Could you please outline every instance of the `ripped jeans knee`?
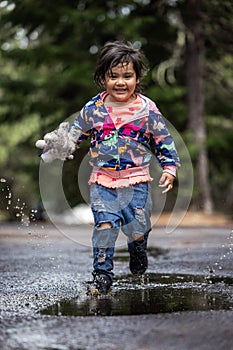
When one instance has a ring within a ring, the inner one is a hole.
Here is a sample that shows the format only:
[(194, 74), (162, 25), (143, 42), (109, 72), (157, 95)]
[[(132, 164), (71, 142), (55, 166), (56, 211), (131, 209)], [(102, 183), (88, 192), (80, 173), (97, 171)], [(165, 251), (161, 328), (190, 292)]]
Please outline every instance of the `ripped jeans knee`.
[(96, 225), (93, 232), (92, 241), (93, 247), (100, 248), (110, 248), (115, 247), (115, 243), (117, 239), (119, 233), (119, 229), (118, 227), (114, 227), (112, 223), (110, 222), (104, 222), (97, 225)]

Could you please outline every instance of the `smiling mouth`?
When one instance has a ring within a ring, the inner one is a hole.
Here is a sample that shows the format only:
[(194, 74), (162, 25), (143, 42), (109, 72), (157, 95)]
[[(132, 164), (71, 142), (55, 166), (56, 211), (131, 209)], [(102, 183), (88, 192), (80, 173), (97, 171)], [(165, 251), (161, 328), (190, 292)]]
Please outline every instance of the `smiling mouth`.
[(115, 89), (115, 92), (118, 93), (124, 93), (128, 90), (124, 89)]

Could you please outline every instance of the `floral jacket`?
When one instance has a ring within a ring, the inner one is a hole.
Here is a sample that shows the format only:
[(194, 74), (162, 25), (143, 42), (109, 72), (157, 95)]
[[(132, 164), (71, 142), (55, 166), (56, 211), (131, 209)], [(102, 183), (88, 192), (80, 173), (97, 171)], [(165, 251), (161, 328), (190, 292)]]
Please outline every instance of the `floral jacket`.
[(172, 138), (158, 109), (153, 101), (143, 95), (139, 94), (142, 102), (140, 110), (124, 124), (117, 128), (108, 112), (103, 100), (103, 93), (100, 93), (88, 102), (78, 114), (71, 128), (81, 129), (82, 133), (77, 142), (78, 146), (83, 141), (91, 137), (90, 147), (91, 165), (106, 168), (110, 170), (123, 170), (131, 168), (145, 166), (150, 163), (154, 153), (161, 167), (170, 166), (174, 166), (179, 167), (179, 158)]

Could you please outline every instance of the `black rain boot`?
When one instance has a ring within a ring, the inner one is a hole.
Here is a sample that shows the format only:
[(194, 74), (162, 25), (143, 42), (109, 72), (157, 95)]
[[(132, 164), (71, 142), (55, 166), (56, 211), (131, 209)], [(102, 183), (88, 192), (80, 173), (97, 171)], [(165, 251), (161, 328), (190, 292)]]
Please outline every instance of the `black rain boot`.
[(146, 271), (148, 267), (147, 248), (147, 241), (149, 233), (150, 232), (146, 232), (144, 235), (144, 239), (142, 240), (136, 240), (130, 243), (128, 243), (128, 249), (130, 256), (129, 268), (133, 275), (134, 274), (142, 274)]

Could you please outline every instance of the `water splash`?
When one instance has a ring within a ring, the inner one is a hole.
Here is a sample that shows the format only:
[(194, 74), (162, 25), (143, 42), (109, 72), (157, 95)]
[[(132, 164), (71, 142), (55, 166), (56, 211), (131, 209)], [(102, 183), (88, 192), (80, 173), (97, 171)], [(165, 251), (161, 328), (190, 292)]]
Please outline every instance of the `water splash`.
[(222, 244), (221, 247), (224, 250), (228, 249), (227, 250), (221, 254), (213, 265), (214, 266), (207, 266), (207, 268), (210, 274), (214, 276), (215, 276), (216, 270), (220, 270), (219, 271), (223, 270), (224, 266), (224, 261), (225, 263), (226, 259), (232, 259), (233, 249), (233, 229), (227, 238), (226, 237), (227, 243), (228, 244)]
[[(2, 195), (0, 199), (2, 208), (4, 208), (2, 211), (3, 215), (3, 219), (7, 220), (13, 216), (14, 216), (16, 220), (19, 224), (18, 226), (18, 230), (30, 227), (32, 225), (37, 226), (37, 217), (36, 219), (37, 210), (35, 209), (29, 209), (25, 201), (18, 197), (14, 196), (10, 186), (5, 178), (1, 177), (3, 178), (0, 178), (0, 182), (2, 185), (1, 191)], [(4, 212), (5, 210), (6, 214), (4, 216)]]

